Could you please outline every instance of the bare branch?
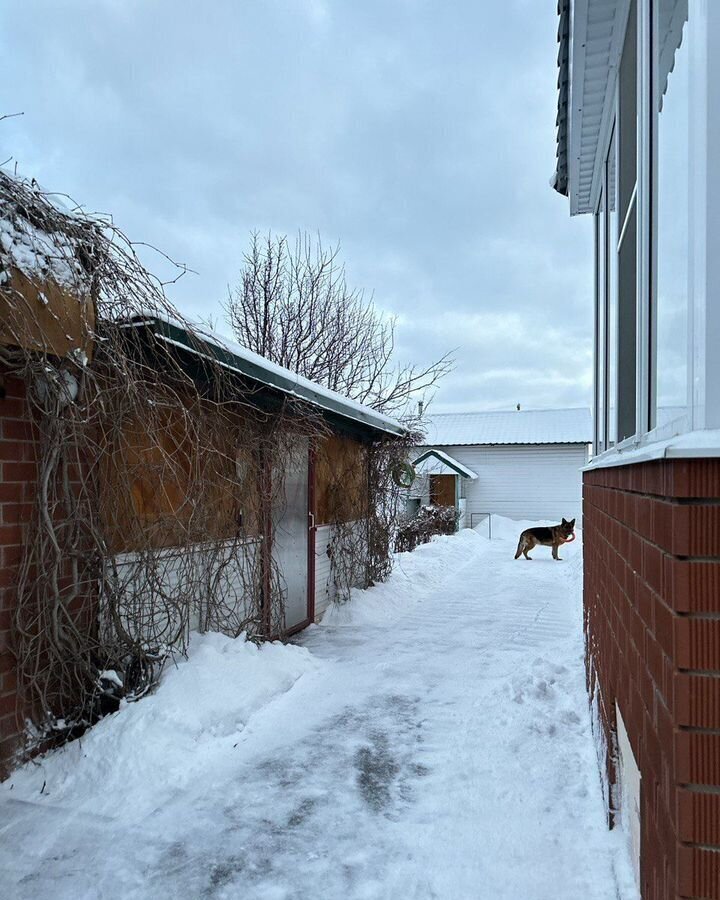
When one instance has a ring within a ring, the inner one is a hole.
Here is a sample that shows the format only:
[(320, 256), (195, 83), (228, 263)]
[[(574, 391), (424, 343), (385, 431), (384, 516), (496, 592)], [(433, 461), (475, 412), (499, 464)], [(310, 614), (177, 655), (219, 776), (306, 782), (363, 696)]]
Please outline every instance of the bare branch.
[(364, 291), (348, 287), (338, 247), (325, 247), (320, 237), (313, 239), (307, 234), (299, 233), (291, 250), (287, 237), (253, 233), (248, 251), (244, 254), (239, 283), (228, 295), (225, 307), (229, 323), (241, 344), (321, 384), (380, 410), (397, 415), (408, 414), (414, 399), (422, 399), (454, 365), (450, 353), (428, 366), (394, 366), (396, 318), (383, 316)]

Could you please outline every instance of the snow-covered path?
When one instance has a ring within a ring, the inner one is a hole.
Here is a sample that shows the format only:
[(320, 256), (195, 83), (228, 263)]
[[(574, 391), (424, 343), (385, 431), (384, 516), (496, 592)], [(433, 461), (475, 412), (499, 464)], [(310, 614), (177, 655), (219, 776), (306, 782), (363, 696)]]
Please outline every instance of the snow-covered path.
[(580, 600), (580, 543), (565, 548), (563, 563), (552, 562), (548, 549), (537, 548), (532, 564), (512, 559), (516, 537), (509, 530), (491, 543), (468, 531), (402, 555), (390, 581), (366, 592), (302, 636), (299, 647), (254, 648), (213, 635), (199, 640), (189, 662), (170, 673), (157, 694), (100, 723), (86, 738), (22, 771), (0, 788), (0, 895), (4, 898), (293, 898), (439, 898), (443, 900), (595, 900), (635, 897), (621, 832), (607, 832), (584, 692)]

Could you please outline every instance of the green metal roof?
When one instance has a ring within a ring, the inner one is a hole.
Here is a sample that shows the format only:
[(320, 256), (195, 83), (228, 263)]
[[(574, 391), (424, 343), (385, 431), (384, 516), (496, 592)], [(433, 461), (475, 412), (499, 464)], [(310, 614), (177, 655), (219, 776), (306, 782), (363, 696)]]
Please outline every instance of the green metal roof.
[(333, 415), (359, 424), (369, 429), (397, 436), (405, 435), (408, 431), (400, 422), (369, 407), (359, 403), (276, 364), (238, 344), (201, 326), (174, 321), (164, 316), (152, 314), (134, 317), (129, 324), (134, 327), (144, 327), (150, 329), (154, 337), (198, 356), (210, 359), (226, 368), (261, 384), (314, 405)]

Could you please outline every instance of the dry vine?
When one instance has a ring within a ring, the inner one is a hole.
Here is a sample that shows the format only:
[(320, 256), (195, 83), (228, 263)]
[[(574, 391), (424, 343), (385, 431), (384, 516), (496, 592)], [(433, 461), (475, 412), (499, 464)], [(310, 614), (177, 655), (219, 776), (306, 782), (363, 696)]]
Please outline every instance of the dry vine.
[[(285, 583), (273, 554), (259, 554), (261, 543), (272, 541), (284, 504), (283, 476), (295, 455), (311, 445), (323, 450), (331, 431), (317, 410), (289, 399), (270, 408), (257, 402), (257, 388), (207, 357), (192, 378), (173, 347), (156, 339), (144, 322), (153, 317), (182, 323), (202, 342), (202, 332), (186, 324), (167, 301), (161, 284), (142, 267), (134, 246), (114, 224), (66, 208), (32, 184), (0, 172), (0, 362), (3, 372), (25, 383), (33, 426), (37, 483), (18, 579), (15, 627), (19, 682), (39, 735), (77, 733), (123, 698), (135, 700), (153, 685), (168, 654), (185, 651), (190, 629), (217, 630), (258, 640), (284, 634)], [(343, 600), (353, 584), (367, 585), (387, 575), (400, 495), (391, 478), (392, 467), (406, 454), (408, 440), (360, 445), (363, 478), (347, 480), (347, 470), (328, 463), (328, 522), (334, 527), (330, 552), (336, 596)], [(346, 509), (363, 510), (362, 525), (351, 524)]]

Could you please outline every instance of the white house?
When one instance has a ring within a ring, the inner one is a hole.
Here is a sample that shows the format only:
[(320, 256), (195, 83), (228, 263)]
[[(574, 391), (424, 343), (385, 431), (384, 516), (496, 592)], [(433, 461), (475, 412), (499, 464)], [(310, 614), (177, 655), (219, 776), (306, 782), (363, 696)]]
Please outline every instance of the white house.
[(422, 421), (427, 434), (424, 445), (418, 448), (413, 460), (418, 475), (410, 491), (411, 504), (457, 505), (461, 511), (461, 527), (475, 527), (491, 513), (518, 519), (540, 519), (581, 518), (581, 470), (588, 460), (588, 446), (592, 439), (593, 428), (589, 408), (476, 412), (427, 415)]

